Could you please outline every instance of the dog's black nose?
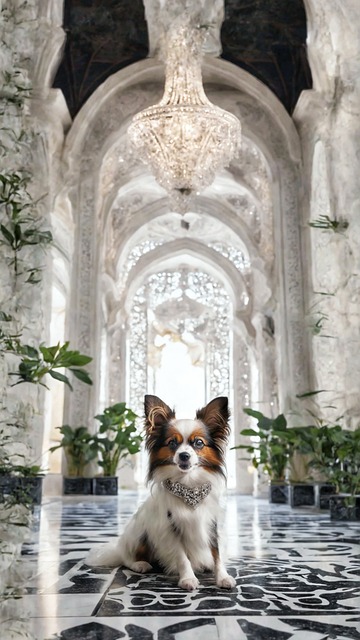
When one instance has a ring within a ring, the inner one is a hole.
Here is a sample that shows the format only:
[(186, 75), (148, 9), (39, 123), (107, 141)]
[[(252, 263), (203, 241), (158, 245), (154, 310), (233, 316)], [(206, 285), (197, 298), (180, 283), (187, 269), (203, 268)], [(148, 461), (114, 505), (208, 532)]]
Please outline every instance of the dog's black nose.
[(190, 456), (190, 454), (186, 452), (182, 452), (180, 453), (179, 454), (179, 459), (183, 462), (187, 462), (189, 460)]

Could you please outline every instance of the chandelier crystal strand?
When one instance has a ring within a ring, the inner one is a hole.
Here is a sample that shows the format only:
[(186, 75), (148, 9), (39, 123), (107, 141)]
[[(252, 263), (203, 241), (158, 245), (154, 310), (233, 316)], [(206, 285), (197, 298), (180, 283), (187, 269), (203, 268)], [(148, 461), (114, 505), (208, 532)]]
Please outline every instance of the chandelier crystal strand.
[(202, 47), (206, 34), (206, 28), (191, 26), (188, 19), (182, 19), (181, 23), (175, 24), (168, 32), (165, 41), (165, 87), (163, 97), (159, 103), (140, 112), (134, 116), (128, 130), (128, 134), (140, 157), (151, 169), (157, 182), (166, 189), (174, 201), (179, 201), (179, 196), (190, 196), (195, 192), (202, 190), (213, 182), (216, 172), (227, 166), (239, 150), (241, 128), (239, 120), (232, 114), (212, 104), (206, 96), (203, 88), (201, 71)]

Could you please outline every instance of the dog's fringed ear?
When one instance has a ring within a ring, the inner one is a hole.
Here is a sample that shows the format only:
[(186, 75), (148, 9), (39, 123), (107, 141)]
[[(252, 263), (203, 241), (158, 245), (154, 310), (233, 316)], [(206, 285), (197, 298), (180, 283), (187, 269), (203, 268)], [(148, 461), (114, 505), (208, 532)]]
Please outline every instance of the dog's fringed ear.
[(196, 418), (202, 421), (209, 429), (212, 435), (219, 438), (226, 443), (228, 437), (230, 433), (229, 421), (230, 417), (230, 412), (228, 406), (228, 397), (217, 397), (201, 409), (197, 410), (196, 414)]
[(157, 427), (167, 423), (170, 420), (175, 418), (175, 412), (157, 396), (151, 395), (145, 395), (144, 401), (145, 423), (146, 431), (149, 433), (153, 432)]

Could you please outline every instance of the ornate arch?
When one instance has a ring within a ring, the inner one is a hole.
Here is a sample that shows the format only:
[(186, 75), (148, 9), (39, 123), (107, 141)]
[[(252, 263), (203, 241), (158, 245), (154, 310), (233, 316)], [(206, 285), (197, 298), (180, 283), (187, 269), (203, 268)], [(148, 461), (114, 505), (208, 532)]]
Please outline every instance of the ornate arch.
[[(300, 150), (296, 131), (289, 116), (273, 94), (258, 81), (242, 70), (227, 62), (206, 58), (204, 68), (205, 86), (213, 101), (239, 115), (242, 121), (247, 152), (216, 180), (214, 184), (198, 197), (194, 207), (195, 212), (221, 217), (245, 242), (252, 255), (255, 277), (272, 290), (272, 300), (255, 301), (254, 316), (250, 321), (261, 334), (266, 324), (266, 315), (271, 314), (275, 321), (275, 337), (279, 366), (278, 372), (280, 404), (285, 406), (295, 394), (307, 388), (307, 362), (304, 338), (304, 317), (298, 209), (300, 178)], [(68, 169), (65, 178), (77, 226), (77, 256), (74, 277), (73, 305), (77, 310), (72, 328), (75, 343), (88, 352), (95, 353), (99, 338), (99, 314), (96, 310), (101, 306), (104, 241), (107, 217), (116, 210), (121, 222), (120, 247), (147, 220), (168, 210), (165, 194), (152, 180), (147, 171), (127, 151), (122, 134), (132, 114), (154, 101), (161, 95), (163, 73), (162, 64), (153, 60), (145, 60), (119, 72), (107, 80), (91, 97), (76, 118), (67, 138), (63, 163)], [(260, 245), (249, 227), (242, 220), (241, 196), (254, 203), (255, 210), (261, 211), (264, 228)], [(72, 395), (70, 411), (78, 421), (87, 411), (93, 416), (96, 400), (96, 384), (91, 398), (85, 398), (83, 390)], [(106, 164), (111, 168), (112, 149), (124, 152), (121, 158), (121, 170), (112, 170), (107, 182), (100, 178)], [(261, 162), (266, 169), (258, 184), (266, 185), (266, 192), (252, 181)], [(97, 380), (98, 363), (94, 362), (94, 376)], [(116, 275), (106, 270), (112, 278)]]

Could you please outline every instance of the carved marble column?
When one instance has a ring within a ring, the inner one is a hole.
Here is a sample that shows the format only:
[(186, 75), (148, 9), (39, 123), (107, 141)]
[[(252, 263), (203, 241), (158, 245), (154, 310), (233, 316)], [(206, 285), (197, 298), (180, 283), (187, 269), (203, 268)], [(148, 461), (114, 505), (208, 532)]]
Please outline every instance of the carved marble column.
[[(303, 243), (306, 253), (309, 322), (312, 351), (312, 379), (314, 388), (328, 390), (318, 396), (318, 409), (327, 420), (344, 414), (348, 425), (358, 425), (360, 417), (360, 340), (359, 336), (360, 314), (359, 262), (360, 250), (360, 66), (360, 34), (358, 6), (353, 0), (331, 0), (326, 3), (307, 2), (311, 6), (309, 26), (309, 50), (314, 80), (314, 90), (301, 95), (294, 116), (302, 140), (305, 176), (303, 219)], [(327, 228), (320, 228), (319, 220), (327, 221)], [(309, 221), (315, 226), (309, 228)]]

